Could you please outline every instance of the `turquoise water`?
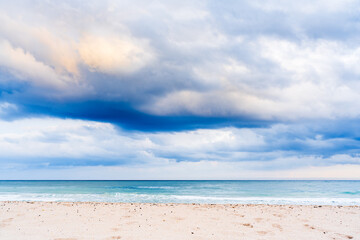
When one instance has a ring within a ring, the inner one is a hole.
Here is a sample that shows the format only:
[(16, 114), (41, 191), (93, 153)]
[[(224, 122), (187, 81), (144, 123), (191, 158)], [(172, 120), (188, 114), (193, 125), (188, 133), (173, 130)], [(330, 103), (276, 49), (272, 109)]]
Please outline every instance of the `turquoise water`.
[(87, 201), (110, 202), (139, 202), (162, 203), (235, 203), (246, 204), (250, 203), (259, 204), (319, 204), (342, 205), (360, 205), (360, 181), (0, 181), (0, 201)]

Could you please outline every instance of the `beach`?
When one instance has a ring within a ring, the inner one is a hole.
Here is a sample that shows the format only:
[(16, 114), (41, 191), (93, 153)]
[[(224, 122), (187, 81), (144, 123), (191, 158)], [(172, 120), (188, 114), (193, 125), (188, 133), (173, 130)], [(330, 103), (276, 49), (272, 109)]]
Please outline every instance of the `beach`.
[(120, 203), (78, 202), (28, 202), (2, 201), (0, 205), (0, 239), (4, 240), (11, 239), (49, 239), (64, 240), (97, 239), (152, 239), (156, 240), (195, 239), (306, 239), (360, 239), (360, 206), (293, 205), (219, 204), (196, 204)]

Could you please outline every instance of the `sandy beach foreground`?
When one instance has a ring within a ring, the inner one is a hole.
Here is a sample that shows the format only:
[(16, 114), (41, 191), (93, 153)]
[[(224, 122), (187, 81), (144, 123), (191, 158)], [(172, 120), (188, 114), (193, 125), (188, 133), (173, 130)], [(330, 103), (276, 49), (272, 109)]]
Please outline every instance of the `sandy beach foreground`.
[(0, 202), (0, 240), (13, 239), (49, 239), (64, 240), (87, 239), (138, 239), (144, 240), (154, 239), (158, 240), (193, 239), (293, 239), (360, 239), (360, 206), (304, 206), (282, 205), (239, 205), (183, 204), (105, 203), (69, 203), (47, 202)]

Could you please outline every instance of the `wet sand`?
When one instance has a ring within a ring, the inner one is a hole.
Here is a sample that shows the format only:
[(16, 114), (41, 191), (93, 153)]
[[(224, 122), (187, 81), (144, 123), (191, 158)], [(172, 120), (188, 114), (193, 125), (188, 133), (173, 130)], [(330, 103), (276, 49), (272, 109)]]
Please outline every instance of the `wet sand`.
[(310, 206), (282, 205), (190, 204), (108, 203), (91, 203), (25, 202), (0, 202), (0, 240), (15, 239), (43, 240), (47, 239), (66, 240), (95, 239), (171, 240), (208, 239), (240, 239), (302, 239), (306, 240), (313, 239), (360, 239), (360, 206)]

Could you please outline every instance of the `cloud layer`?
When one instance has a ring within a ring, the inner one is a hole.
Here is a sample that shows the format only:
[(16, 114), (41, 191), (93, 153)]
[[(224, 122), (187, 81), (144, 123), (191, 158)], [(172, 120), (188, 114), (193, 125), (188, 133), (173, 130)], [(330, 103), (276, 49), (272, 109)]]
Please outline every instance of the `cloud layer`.
[(31, 1), (0, 2), (0, 95), (1, 143), (0, 164), (10, 166), (76, 166), (123, 165), (160, 163), (169, 164), (212, 162), (240, 164), (244, 172), (253, 168), (257, 171), (312, 167), (329, 167), (349, 164), (358, 165), (360, 101), (360, 73), (359, 16), (360, 4), (356, 1), (311, 1), (291, 2), (279, 0), (261, 1), (181, 1), (107, 1), (65, 1), (59, 2)]
[[(72, 110), (65, 110), (75, 102), (84, 104), (85, 109), (79, 108), (73, 110), (91, 119), (86, 112), (87, 102), (94, 101), (115, 104), (127, 104), (129, 113), (134, 111), (157, 116), (179, 116), (216, 117), (228, 120), (233, 117), (267, 121), (271, 120), (282, 121), (303, 119), (356, 118), (360, 115), (358, 103), (360, 98), (359, 70), (358, 21), (356, 17), (359, 7), (357, 1), (329, 2), (318, 1), (296, 4), (279, 1), (269, 1), (265, 3), (254, 1), (232, 1), (226, 4), (209, 1), (191, 2), (179, 4), (168, 2), (124, 1), (120, 2), (110, 1), (104, 3), (72, 1), (55, 5), (39, 1), (29, 5), (25, 3), (1, 3), (0, 46), (0, 69), (3, 100), (27, 108), (25, 102), (34, 106), (62, 104), (66, 115), (72, 117)], [(113, 116), (121, 124), (122, 116)]]
[[(204, 172), (199, 175), (210, 178), (234, 179), (241, 178), (258, 178), (262, 173), (265, 178), (276, 178), (275, 172), (281, 171), (289, 179), (291, 173), (297, 173), (297, 178), (325, 178), (320, 172), (317, 177), (311, 174), (307, 175), (305, 169), (331, 169), (335, 166), (346, 169), (350, 166), (360, 165), (360, 156), (357, 150), (360, 148), (359, 133), (348, 134), (344, 133), (342, 137), (336, 135), (325, 126), (315, 129), (311, 126), (275, 124), (270, 128), (235, 128), (201, 129), (189, 131), (173, 132), (130, 132), (108, 123), (78, 120), (47, 118), (34, 118), (10, 122), (0, 121), (0, 147), (2, 151), (0, 159), (0, 168), (10, 172), (21, 170), (26, 172), (43, 171), (66, 172), (73, 168), (84, 170), (84, 167), (94, 167), (122, 169), (132, 169), (131, 171), (140, 171), (136, 177), (140, 177), (142, 171), (147, 172), (148, 176), (153, 179), (166, 177), (158, 174), (158, 170), (154, 174), (145, 169), (170, 169), (180, 171), (176, 176), (183, 175), (192, 178), (185, 173), (188, 167), (195, 166), (199, 167), (191, 176), (202, 169)], [(343, 172), (331, 175), (336, 178), (351, 178)], [(219, 172), (214, 172), (215, 167), (219, 167)], [(211, 172), (206, 173), (208, 167)], [(230, 171), (225, 170), (235, 167)]]

